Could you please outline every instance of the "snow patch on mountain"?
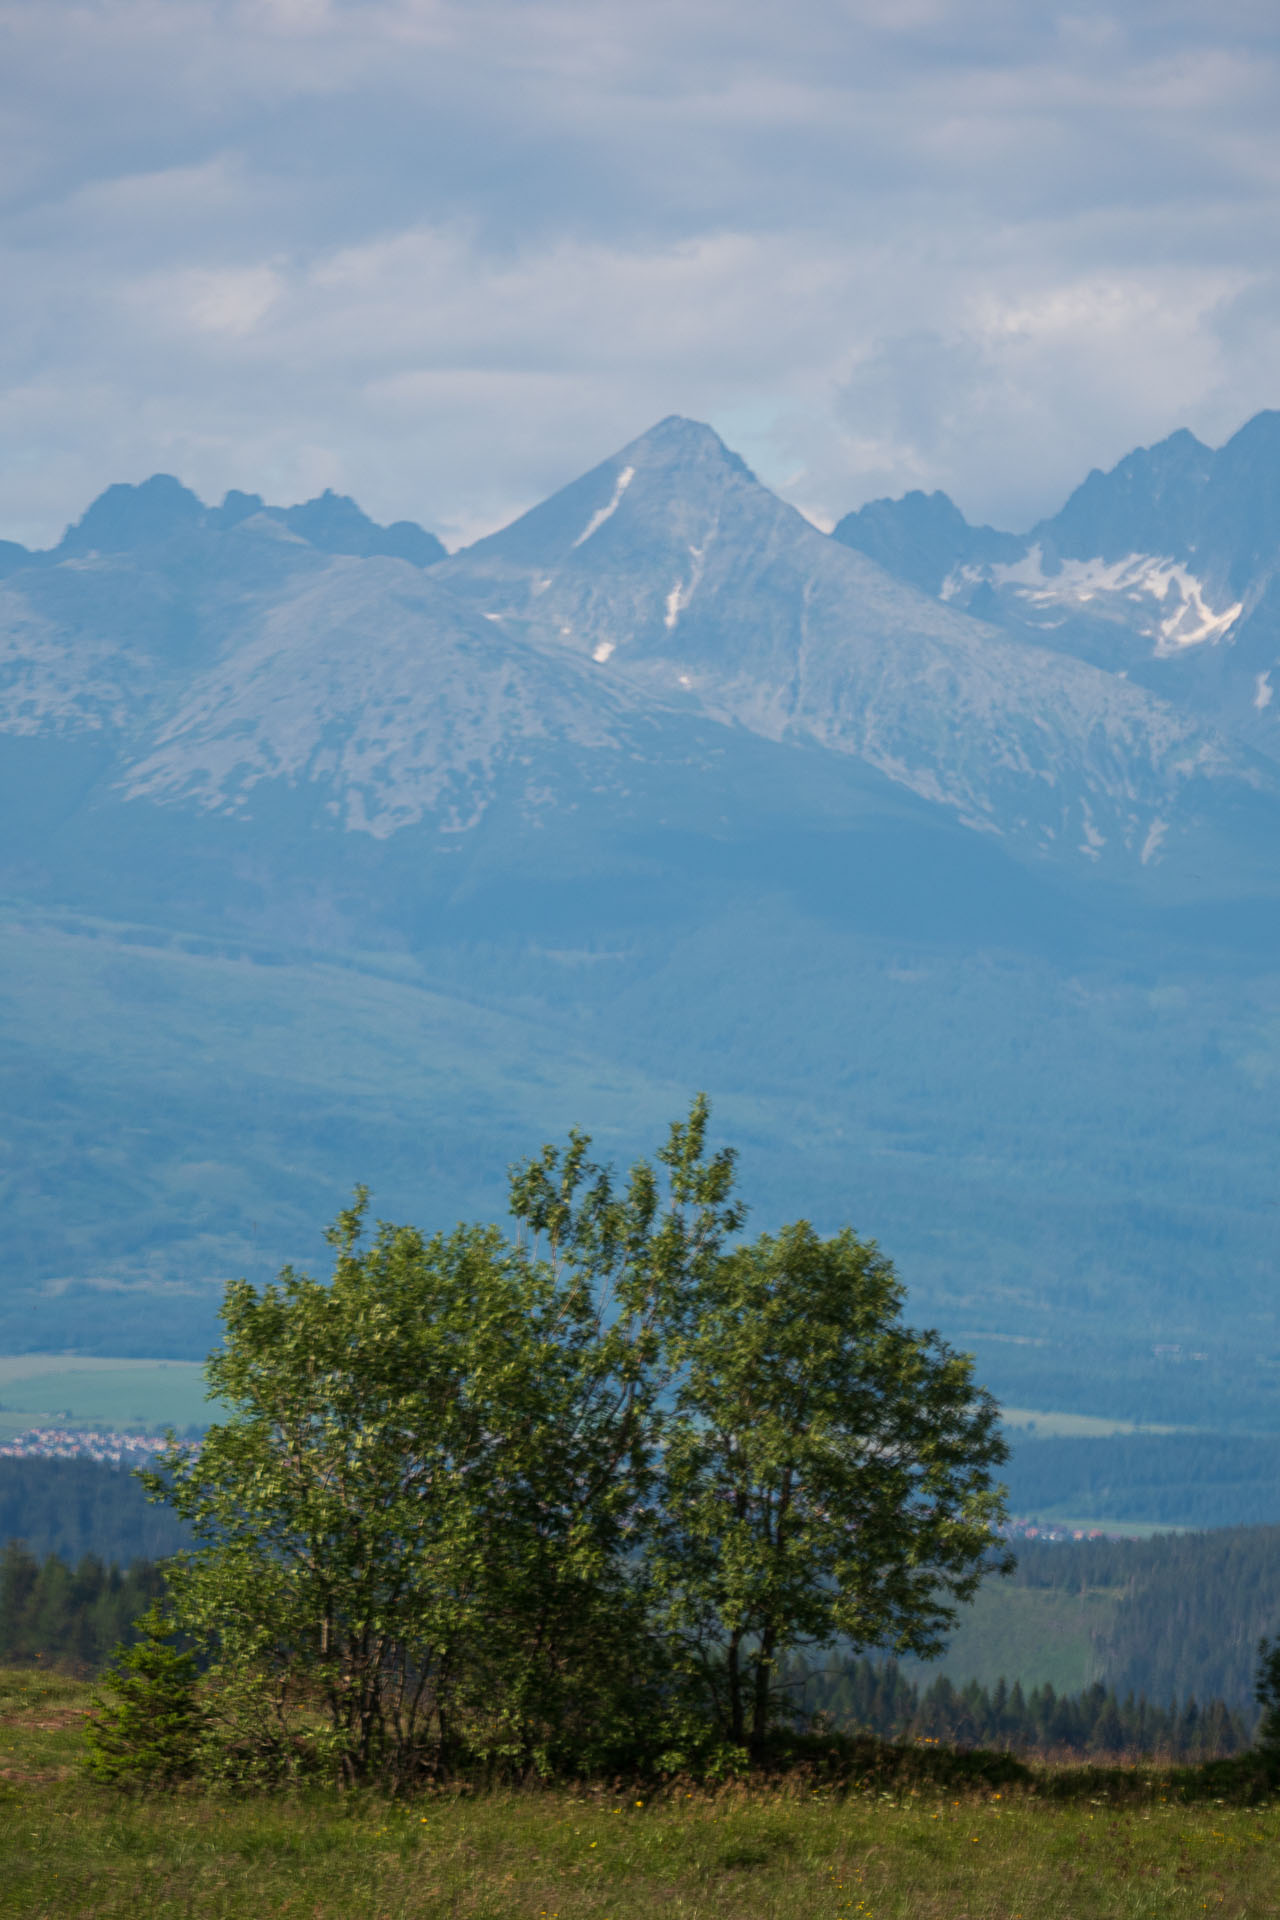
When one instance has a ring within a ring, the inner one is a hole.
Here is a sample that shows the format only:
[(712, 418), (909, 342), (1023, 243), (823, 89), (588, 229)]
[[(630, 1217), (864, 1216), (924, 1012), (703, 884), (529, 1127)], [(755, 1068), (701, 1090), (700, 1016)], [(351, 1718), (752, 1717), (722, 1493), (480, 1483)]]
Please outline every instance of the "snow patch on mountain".
[(951, 601), (968, 588), (986, 581), (994, 588), (1009, 588), (1032, 606), (1089, 612), (1135, 624), (1152, 640), (1156, 656), (1168, 656), (1194, 646), (1222, 641), (1243, 612), (1243, 601), (1219, 608), (1211, 604), (1207, 587), (1183, 564), (1173, 559), (1134, 552), (1117, 561), (1064, 559), (1047, 568), (1043, 547), (1037, 542), (1020, 561), (955, 568), (943, 584), (941, 598)]
[(635, 467), (626, 465), (619, 474), (612, 497), (606, 505), (594, 513), (586, 526), (572, 544), (575, 549), (582, 546), (616, 513), (626, 491), (635, 475)]
[(664, 626), (670, 632), (676, 627), (680, 614), (688, 607), (701, 579), (706, 543), (701, 546), (690, 544), (688, 550), (693, 563), (691, 575), (687, 581), (678, 580), (667, 596), (665, 605)]

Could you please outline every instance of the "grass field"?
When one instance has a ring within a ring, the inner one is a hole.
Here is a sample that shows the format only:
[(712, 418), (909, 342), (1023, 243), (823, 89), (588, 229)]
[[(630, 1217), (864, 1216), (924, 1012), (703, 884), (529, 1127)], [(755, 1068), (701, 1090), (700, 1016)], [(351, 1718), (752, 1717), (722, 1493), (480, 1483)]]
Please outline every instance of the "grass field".
[(1000, 1411), (1004, 1425), (1015, 1431), (1034, 1432), (1038, 1437), (1089, 1438), (1105, 1438), (1136, 1433), (1167, 1434), (1190, 1430), (1166, 1425), (1140, 1425), (1132, 1421), (1076, 1413), (1040, 1410), (1006, 1406)]
[[(49, 1353), (0, 1354), (0, 1435), (34, 1424), (51, 1423), (126, 1427), (203, 1424), (212, 1416), (202, 1393), (201, 1362)], [(1031, 1430), (1043, 1436), (1101, 1437), (1139, 1431), (1132, 1423), (1064, 1413), (1008, 1408), (1003, 1410), (1004, 1423), (1014, 1430)], [(1146, 1428), (1141, 1431), (1172, 1432), (1171, 1428)]]
[(836, 1793), (800, 1785), (659, 1793), (561, 1791), (463, 1797), (436, 1795), (396, 1805), (361, 1796), (127, 1797), (88, 1782), (78, 1766), (87, 1688), (54, 1675), (0, 1672), (0, 1917), (97, 1920), (261, 1920), (277, 1914), (323, 1920), (803, 1920), (1157, 1920), (1210, 1913), (1240, 1920), (1280, 1913), (1280, 1807), (1181, 1804), (1155, 1787), (1147, 1798), (1111, 1803), (1102, 1791), (1073, 1800), (1047, 1800), (1024, 1791)]
[(1112, 1618), (1120, 1596), (1117, 1590), (1091, 1589), (1082, 1594), (1055, 1588), (1016, 1587), (992, 1578), (983, 1584), (973, 1602), (962, 1611), (942, 1657), (931, 1663), (903, 1662), (911, 1677), (923, 1685), (944, 1674), (958, 1685), (974, 1678), (990, 1688), (1000, 1679), (1021, 1684), (1025, 1690), (1048, 1682), (1059, 1692), (1078, 1692), (1100, 1676), (1098, 1644)]
[(35, 1353), (0, 1357), (0, 1441), (26, 1429), (43, 1426), (132, 1430), (171, 1426), (207, 1425), (215, 1412), (204, 1396), (202, 1369), (198, 1363)]

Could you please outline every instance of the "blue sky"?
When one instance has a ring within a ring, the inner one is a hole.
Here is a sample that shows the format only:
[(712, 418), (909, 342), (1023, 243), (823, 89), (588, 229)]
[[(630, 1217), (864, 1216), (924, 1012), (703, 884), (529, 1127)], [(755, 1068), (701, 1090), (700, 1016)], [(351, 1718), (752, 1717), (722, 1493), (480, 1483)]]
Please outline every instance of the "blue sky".
[(1084, 472), (1185, 424), (1216, 444), (1261, 406), (1280, 405), (1280, 32), (1273, 0), (1057, 7), (998, 0), (408, 0), (0, 0), (0, 535), (47, 543), (108, 481), (172, 470), (210, 499), (234, 484), (288, 502), (334, 485), (381, 518), (415, 517), (456, 543), (501, 522), (673, 410), (711, 421), (778, 490), (823, 522), (877, 494), (942, 485), (972, 516), (1021, 527), (1055, 506)]

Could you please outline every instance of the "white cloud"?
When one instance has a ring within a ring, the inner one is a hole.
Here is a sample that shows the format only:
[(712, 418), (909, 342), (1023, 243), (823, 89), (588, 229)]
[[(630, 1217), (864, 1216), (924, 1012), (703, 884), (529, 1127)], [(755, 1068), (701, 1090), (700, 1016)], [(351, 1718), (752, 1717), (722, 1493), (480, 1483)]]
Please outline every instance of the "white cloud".
[(0, 1), (0, 173), (0, 535), (48, 540), (107, 482), (169, 468), (210, 496), (236, 484), (284, 497), (339, 484), (380, 517), (412, 516), (460, 538), (498, 521), (673, 409), (714, 420), (759, 469), (821, 520), (876, 492), (942, 484), (973, 514), (1027, 524), (1087, 470), (1184, 422), (1215, 440), (1279, 396), (1275, 259), (1280, 217), (1277, 51), (1269, 8), (1136, 0), (1057, 13), (1000, 0), (805, 0), (785, 10), (754, 0), (346, 0)]

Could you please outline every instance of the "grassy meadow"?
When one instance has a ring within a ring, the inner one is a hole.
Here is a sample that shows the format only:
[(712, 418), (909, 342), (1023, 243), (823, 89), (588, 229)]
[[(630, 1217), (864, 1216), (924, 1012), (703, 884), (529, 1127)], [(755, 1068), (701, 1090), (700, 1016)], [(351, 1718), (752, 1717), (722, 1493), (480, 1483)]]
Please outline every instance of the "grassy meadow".
[(1080, 1438), (1103, 1438), (1140, 1433), (1167, 1435), (1181, 1430), (1167, 1425), (1141, 1425), (1133, 1421), (1075, 1413), (1007, 1406), (1002, 1409), (1003, 1423), (1016, 1434), (1034, 1434), (1040, 1437)]
[(962, 1612), (942, 1657), (930, 1663), (903, 1660), (904, 1671), (924, 1685), (943, 1674), (958, 1685), (973, 1679), (990, 1688), (1000, 1679), (1021, 1684), (1025, 1692), (1047, 1682), (1058, 1692), (1078, 1692), (1104, 1675), (1101, 1650), (1121, 1596), (1120, 1589), (1089, 1589), (1082, 1593), (1062, 1589), (1021, 1587), (989, 1578)]
[(133, 1430), (207, 1425), (217, 1412), (205, 1397), (202, 1364), (194, 1362), (40, 1353), (0, 1356), (0, 1442), (30, 1428), (52, 1426), (80, 1429)]
[(1122, 1799), (1106, 1777), (1081, 1775), (1075, 1794), (1061, 1794), (1066, 1776), (1042, 1775), (1043, 1790), (866, 1789), (842, 1793), (801, 1782), (717, 1790), (547, 1791), (477, 1795), (432, 1794), (399, 1804), (362, 1796), (126, 1796), (85, 1779), (78, 1758), (89, 1688), (54, 1673), (0, 1672), (0, 1917), (84, 1916), (84, 1920), (259, 1920), (280, 1914), (322, 1920), (650, 1920), (1068, 1920), (1164, 1920), (1169, 1914), (1249, 1917), (1280, 1913), (1280, 1807), (1184, 1801), (1154, 1773), (1135, 1778)]

